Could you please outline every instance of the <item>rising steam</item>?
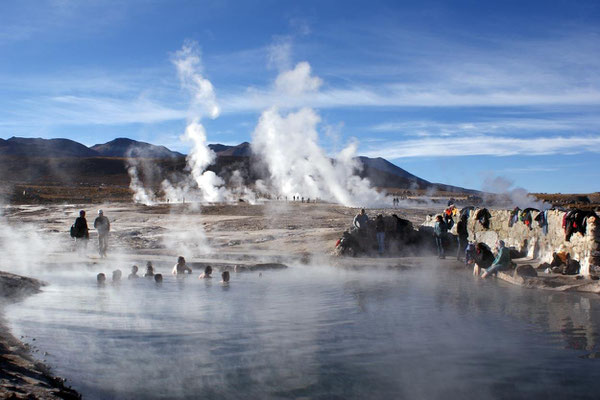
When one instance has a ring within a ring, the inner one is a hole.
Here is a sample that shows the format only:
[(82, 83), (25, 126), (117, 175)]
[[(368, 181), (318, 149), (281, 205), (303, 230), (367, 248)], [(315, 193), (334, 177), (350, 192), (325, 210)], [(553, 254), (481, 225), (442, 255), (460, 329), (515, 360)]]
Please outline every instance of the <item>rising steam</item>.
[[(276, 105), (263, 112), (253, 133), (252, 150), (266, 162), (270, 175), (272, 188), (277, 194), (289, 197), (296, 196), (321, 199), (349, 206), (371, 205), (382, 204), (385, 197), (370, 187), (370, 182), (355, 175), (360, 166), (354, 157), (356, 152), (356, 144), (352, 143), (340, 152), (333, 161), (319, 145), (319, 134), (317, 127), (321, 120), (317, 112), (310, 108), (303, 108), (283, 116)], [(317, 91), (323, 82), (320, 78), (312, 76), (310, 65), (306, 62), (300, 62), (293, 70), (281, 72), (275, 82), (275, 88), (280, 94), (297, 96), (307, 92)]]
[[(357, 145), (352, 142), (331, 160), (319, 143), (319, 125), (321, 118), (315, 110), (307, 107), (285, 113), (280, 112), (280, 107), (286, 107), (287, 99), (318, 91), (323, 82), (319, 77), (313, 76), (309, 62), (300, 62), (293, 69), (282, 71), (273, 82), (274, 102), (272, 107), (263, 112), (253, 133), (252, 151), (263, 160), (268, 170), (269, 179), (256, 183), (255, 190), (273, 197), (288, 197), (297, 196), (334, 202), (348, 206), (377, 206), (385, 203), (384, 195), (371, 188), (370, 182), (355, 175), (362, 166), (355, 159)], [(186, 42), (182, 48), (174, 54), (172, 61), (176, 69), (182, 87), (192, 95), (187, 127), (181, 139), (193, 143), (187, 159), (187, 168), (189, 175), (175, 182), (166, 179), (160, 184), (167, 200), (174, 201), (188, 200), (195, 203), (231, 201), (238, 197), (253, 202), (256, 197), (253, 191), (244, 186), (240, 174), (233, 174), (228, 183), (207, 168), (216, 160), (216, 154), (207, 146), (206, 133), (201, 121), (202, 117), (218, 118), (220, 111), (213, 86), (202, 74), (200, 51), (196, 42)], [(129, 172), (135, 201), (150, 204), (157, 200), (143, 186), (139, 177), (139, 161), (130, 160)]]

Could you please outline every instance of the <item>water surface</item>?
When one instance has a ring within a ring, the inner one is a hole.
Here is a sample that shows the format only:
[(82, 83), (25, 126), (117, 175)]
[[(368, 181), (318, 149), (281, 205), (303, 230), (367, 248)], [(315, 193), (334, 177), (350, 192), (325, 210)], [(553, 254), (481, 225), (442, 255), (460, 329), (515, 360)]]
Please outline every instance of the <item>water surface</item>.
[(325, 267), (295, 267), (285, 271), (233, 274), (230, 286), (222, 286), (217, 279), (205, 283), (195, 276), (180, 280), (167, 275), (161, 287), (145, 279), (98, 287), (93, 273), (72, 276), (68, 273), (42, 277), (52, 283), (42, 293), (10, 307), (7, 312), (14, 334), (27, 336), (24, 340), (37, 346), (57, 375), (69, 378), (67, 382), (89, 399), (125, 398), (250, 398), (439, 399), (462, 398), (496, 399), (597, 398), (600, 387), (600, 365), (596, 359), (600, 316), (600, 299), (591, 296), (529, 290), (493, 281), (475, 281), (468, 271), (450, 271), (431, 268), (397, 271), (347, 271)]

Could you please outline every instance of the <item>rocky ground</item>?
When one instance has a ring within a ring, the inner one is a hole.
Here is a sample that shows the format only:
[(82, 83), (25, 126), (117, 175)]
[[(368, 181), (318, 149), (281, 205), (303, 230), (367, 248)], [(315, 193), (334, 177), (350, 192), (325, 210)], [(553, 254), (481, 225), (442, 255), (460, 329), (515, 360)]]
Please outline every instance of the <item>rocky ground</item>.
[[(7, 223), (0, 227), (0, 245), (5, 255), (0, 261), (0, 269), (35, 277), (41, 264), (46, 268), (75, 268), (89, 271), (91, 280), (98, 271), (109, 275), (117, 267), (127, 274), (132, 264), (138, 264), (142, 272), (146, 261), (152, 261), (158, 272), (169, 273), (178, 256), (182, 254), (199, 275), (205, 264), (221, 265), (271, 263), (336, 265), (355, 268), (410, 268), (425, 262), (451, 268), (465, 268), (450, 257), (445, 260), (439, 260), (431, 254), (413, 257), (374, 256), (370, 257), (342, 258), (332, 256), (336, 242), (344, 230), (350, 227), (353, 217), (360, 210), (331, 204), (273, 201), (258, 205), (243, 203), (213, 205), (200, 207), (193, 204), (163, 204), (149, 206), (121, 203), (86, 205), (17, 205), (4, 207), (3, 214)], [(9, 333), (4, 320), (0, 320), (0, 362), (2, 367), (0, 387), (2, 397), (29, 398), (74, 398), (78, 395), (65, 387), (60, 380), (53, 378), (46, 367), (32, 358), (27, 347)], [(93, 228), (93, 221), (100, 207), (112, 223), (108, 259), (101, 259), (97, 254), (97, 233), (91, 228), (88, 248), (79, 253), (74, 252), (74, 242), (69, 236), (69, 229), (81, 209), (87, 210), (89, 227)], [(443, 205), (428, 203), (420, 203), (412, 207), (367, 210), (369, 216), (397, 214), (399, 217), (410, 220), (416, 228), (424, 221), (427, 215), (442, 211)], [(41, 287), (39, 282), (6, 274), (0, 276), (2, 293), (6, 301), (16, 301), (21, 296), (35, 293)]]
[(42, 283), (34, 279), (27, 278), (3, 272), (0, 273), (0, 397), (6, 399), (75, 399), (80, 398), (78, 393), (65, 386), (63, 380), (53, 376), (47, 366), (32, 357), (29, 346), (22, 343), (11, 334), (1, 313), (6, 303), (18, 301), (25, 296), (36, 293), (40, 290)]

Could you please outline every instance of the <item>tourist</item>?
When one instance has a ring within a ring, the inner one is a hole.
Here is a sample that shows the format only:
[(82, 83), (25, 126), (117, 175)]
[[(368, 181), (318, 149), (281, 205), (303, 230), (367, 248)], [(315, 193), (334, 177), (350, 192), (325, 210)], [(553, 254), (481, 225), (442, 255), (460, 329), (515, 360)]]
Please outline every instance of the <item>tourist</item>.
[(475, 245), (475, 251), (473, 255), (473, 260), (469, 262), (474, 264), (473, 275), (475, 276), (479, 276), (482, 270), (485, 270), (491, 266), (494, 261), (494, 256), (492, 252), (486, 244), (480, 242)]
[(199, 276), (199, 279), (208, 279), (212, 278), (211, 273), (212, 275), (212, 267), (209, 265), (205, 267), (204, 273)]
[(87, 246), (87, 242), (89, 238), (89, 231), (86, 218), (85, 217), (86, 212), (82, 209), (79, 213), (79, 217), (75, 221), (71, 228), (71, 237), (75, 238), (76, 246), (76, 250), (80, 251), (84, 250)]
[(230, 279), (230, 275), (229, 271), (225, 270), (227, 271), (223, 271), (221, 275), (222, 276), (222, 280), (221, 283), (226, 284), (228, 284)]
[(144, 276), (144, 277), (149, 278), (153, 278), (154, 276), (154, 269), (152, 263), (153, 262), (148, 261), (146, 265), (146, 272)]
[(444, 259), (445, 255), (443, 242), (443, 238), (447, 231), (447, 227), (441, 215), (436, 216), (436, 222), (434, 226), (434, 236), (437, 249), (437, 254), (439, 259)]
[(106, 275), (103, 273), (98, 273), (97, 276), (97, 283), (100, 285), (104, 285), (104, 284), (106, 280)]
[(106, 257), (106, 253), (108, 245), (108, 237), (110, 229), (110, 223), (107, 217), (103, 215), (103, 210), (98, 210), (98, 216), (94, 222), (94, 227), (98, 232), (98, 240), (99, 254), (101, 258)]
[(121, 280), (122, 274), (121, 270), (117, 269), (115, 270), (114, 270), (112, 274), (112, 278), (113, 282), (118, 282)]
[(136, 279), (140, 277), (137, 275), (138, 271), (139, 270), (137, 265), (133, 265), (131, 268), (131, 272), (128, 277), (128, 279)]
[(460, 261), (462, 260), (462, 256), (465, 252), (465, 249), (467, 245), (468, 241), (467, 219), (462, 217), (457, 224), (457, 240), (458, 244), (457, 253), (457, 260)]
[(380, 256), (383, 255), (385, 247), (385, 225), (382, 214), (378, 214), (376, 218), (375, 231), (376, 229), (376, 237), (378, 245), (378, 251)]
[(177, 264), (173, 267), (172, 274), (177, 275), (182, 275), (186, 273), (190, 274), (192, 273), (192, 269), (186, 265), (186, 262), (184, 257), (179, 255), (178, 259)]
[(355, 216), (353, 222), (353, 226), (357, 229), (358, 229), (360, 233), (362, 233), (366, 232), (366, 230), (368, 223), (368, 216), (366, 213), (364, 208), (362, 209), (361, 209), (360, 213)]
[(488, 276), (492, 274), (496, 275), (498, 271), (502, 271), (508, 269), (510, 266), (511, 261), (510, 254), (510, 249), (506, 248), (504, 241), (498, 240), (496, 244), (497, 254), (491, 266), (480, 276), (484, 279)]

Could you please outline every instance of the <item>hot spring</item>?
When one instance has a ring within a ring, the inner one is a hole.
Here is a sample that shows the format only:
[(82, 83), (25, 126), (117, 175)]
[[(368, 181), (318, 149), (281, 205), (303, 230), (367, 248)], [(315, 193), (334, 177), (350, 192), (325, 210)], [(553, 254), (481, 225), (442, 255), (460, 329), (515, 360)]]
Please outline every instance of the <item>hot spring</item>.
[(477, 281), (465, 270), (443, 270), (431, 267), (406, 270), (369, 270), (351, 271), (328, 267), (293, 267), (286, 270), (233, 274), (229, 286), (222, 286), (217, 278), (207, 281), (196, 279), (200, 271), (182, 280), (166, 274), (162, 286), (144, 278), (98, 287), (94, 273), (53, 272), (41, 278), (51, 283), (41, 293), (9, 307), (6, 313), (13, 333), (40, 350), (36, 354), (52, 367), (54, 373), (68, 379), (67, 383), (90, 399), (125, 398), (356, 398), (450, 399), (455, 398), (506, 399), (511, 398), (596, 398), (600, 385), (598, 342), (600, 323), (600, 301), (597, 297), (529, 290), (494, 281)]

